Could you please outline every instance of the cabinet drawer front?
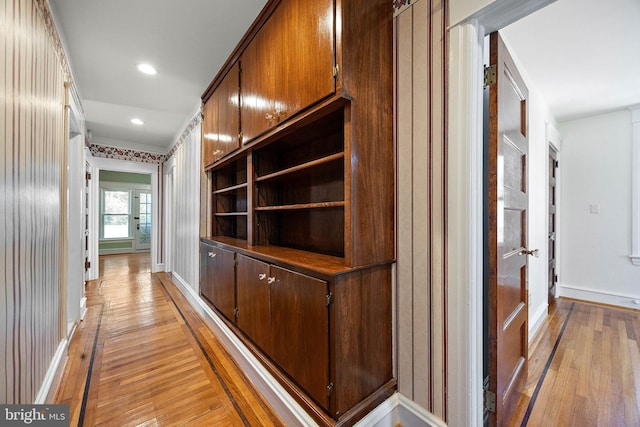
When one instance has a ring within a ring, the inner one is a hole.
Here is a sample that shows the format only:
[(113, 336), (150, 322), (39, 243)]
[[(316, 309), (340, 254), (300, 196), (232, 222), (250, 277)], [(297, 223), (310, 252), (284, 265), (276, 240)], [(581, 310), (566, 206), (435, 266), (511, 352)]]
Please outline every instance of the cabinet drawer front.
[(323, 281), (271, 265), (270, 271), (271, 277), (275, 279), (270, 288), (271, 294), (272, 358), (304, 389), (321, 405), (328, 409), (327, 387), (329, 383), (329, 315), (326, 299), (329, 285)]

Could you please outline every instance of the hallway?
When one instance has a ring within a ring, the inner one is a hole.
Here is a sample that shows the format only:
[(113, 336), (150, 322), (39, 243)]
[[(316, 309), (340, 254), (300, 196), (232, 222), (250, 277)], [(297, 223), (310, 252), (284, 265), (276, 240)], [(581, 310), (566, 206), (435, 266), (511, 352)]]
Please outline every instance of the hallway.
[(85, 426), (170, 425), (278, 426), (283, 424), (257, 393), (202, 320), (184, 299), (169, 277), (163, 273), (151, 274), (149, 253), (105, 256), (100, 258), (100, 279), (88, 283), (86, 290), (88, 312), (75, 333), (69, 347), (67, 363), (54, 399), (55, 403), (70, 404), (71, 425)]

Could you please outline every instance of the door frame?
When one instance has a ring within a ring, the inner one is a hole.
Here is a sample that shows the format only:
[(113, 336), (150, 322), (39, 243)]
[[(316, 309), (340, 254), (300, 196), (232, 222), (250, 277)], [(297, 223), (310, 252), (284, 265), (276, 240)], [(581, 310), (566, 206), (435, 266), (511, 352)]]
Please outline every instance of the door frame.
[(504, 27), (552, 2), (548, 0), (535, 0), (527, 2), (513, 2), (497, 0), (459, 23), (449, 28), (447, 104), (448, 125), (447, 166), (447, 259), (454, 260), (447, 263), (447, 346), (448, 424), (452, 426), (483, 426), (483, 357), (483, 332), (482, 328), (483, 302), (483, 172), (483, 62), (485, 54), (484, 37), (492, 32)]
[[(164, 263), (159, 262), (159, 256), (160, 252), (158, 246), (160, 228), (158, 223), (160, 218), (159, 213), (159, 190), (158, 185), (159, 165), (154, 163), (146, 163), (98, 157), (93, 157), (88, 161), (92, 164), (94, 176), (98, 178), (100, 170), (109, 170), (123, 172), (148, 174), (151, 175), (152, 215), (151, 247), (150, 251), (151, 255), (151, 272), (164, 271)], [(99, 212), (99, 196), (98, 179), (92, 179), (92, 188), (94, 196), (90, 201), (95, 212)], [(91, 250), (95, 255), (99, 252), (97, 235), (95, 239), (90, 239)], [(96, 226), (98, 220), (97, 215), (95, 216)], [(95, 271), (98, 276), (100, 271)]]

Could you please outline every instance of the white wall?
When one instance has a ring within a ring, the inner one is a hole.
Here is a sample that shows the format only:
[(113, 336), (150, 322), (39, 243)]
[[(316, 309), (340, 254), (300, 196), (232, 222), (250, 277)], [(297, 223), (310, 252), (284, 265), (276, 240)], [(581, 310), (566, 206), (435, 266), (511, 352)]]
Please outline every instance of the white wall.
[[(640, 298), (640, 267), (633, 266), (629, 258), (631, 251), (631, 177), (632, 132), (631, 111), (624, 110), (561, 123), (560, 130), (563, 135), (563, 156), (560, 171), (563, 184), (561, 188), (563, 213), (561, 223), (562, 243), (560, 253), (560, 263), (561, 271), (558, 288), (560, 295), (624, 306), (638, 308), (631, 300)], [(598, 213), (591, 213), (591, 205), (598, 208)]]

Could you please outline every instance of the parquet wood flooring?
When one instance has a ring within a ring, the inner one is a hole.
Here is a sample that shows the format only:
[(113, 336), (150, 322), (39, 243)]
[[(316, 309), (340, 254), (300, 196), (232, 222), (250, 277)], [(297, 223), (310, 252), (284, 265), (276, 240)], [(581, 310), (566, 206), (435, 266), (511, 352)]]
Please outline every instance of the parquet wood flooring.
[(527, 386), (510, 426), (549, 427), (579, 426), (584, 427), (623, 427), (640, 426), (640, 331), (640, 312), (564, 299), (559, 299), (531, 343)]
[(69, 346), (67, 362), (55, 395), (55, 403), (70, 404), (71, 426), (282, 426), (282, 422), (257, 392), (196, 312), (192, 308), (172, 282), (169, 274), (150, 274), (149, 254), (106, 255), (100, 258), (101, 279), (87, 283), (86, 291), (88, 312), (75, 333)]

